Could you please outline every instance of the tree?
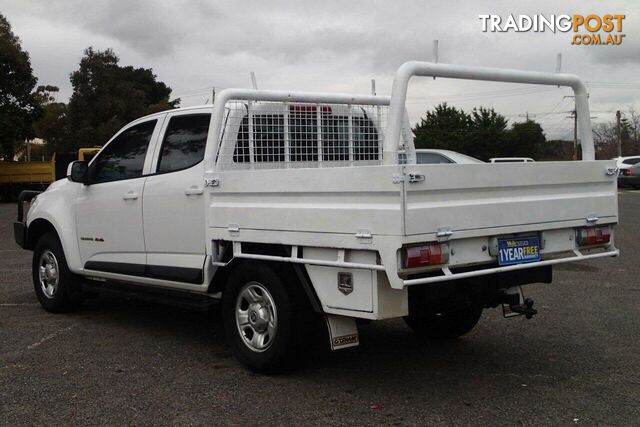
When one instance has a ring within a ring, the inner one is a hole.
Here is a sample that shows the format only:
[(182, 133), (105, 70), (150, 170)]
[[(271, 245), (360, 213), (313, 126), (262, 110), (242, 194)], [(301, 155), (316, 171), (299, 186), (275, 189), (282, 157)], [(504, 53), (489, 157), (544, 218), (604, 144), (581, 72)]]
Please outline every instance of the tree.
[(6, 160), (13, 157), (16, 142), (32, 136), (32, 123), (38, 118), (41, 113), (37, 97), (33, 90), (36, 84), (37, 80), (33, 73), (28, 53), (23, 50), (19, 39), (12, 31), (10, 24), (6, 18), (0, 14), (0, 146), (1, 154)]
[(538, 153), (543, 151), (546, 138), (540, 124), (532, 120), (513, 124), (509, 132), (508, 143), (501, 155), (507, 157), (538, 157)]
[(504, 151), (507, 140), (507, 135), (506, 130), (508, 122), (506, 118), (498, 113), (492, 108), (479, 107), (473, 109), (470, 116), (471, 124), (471, 131), (469, 135), (465, 149), (465, 153), (477, 158), (486, 159), (493, 157), (498, 157), (502, 151)]
[(61, 102), (55, 102), (59, 88), (55, 86), (48, 85), (46, 86), (39, 86), (36, 91), (43, 111), (42, 115), (33, 125), (34, 135), (44, 140), (46, 144), (46, 150), (48, 155), (60, 150), (64, 147), (64, 143), (67, 133), (67, 126), (66, 119), (67, 105)]
[(162, 82), (156, 80), (156, 75), (149, 69), (118, 65), (119, 59), (111, 49), (96, 51), (90, 47), (85, 50), (78, 69), (69, 76), (73, 87), (73, 93), (69, 102), (67, 112), (69, 135), (65, 149), (74, 150), (80, 147), (103, 145), (121, 127), (134, 119), (155, 112), (175, 108), (180, 101), (168, 102), (172, 90)]
[(542, 156), (553, 157), (546, 145), (546, 140), (541, 125), (531, 119), (521, 123), (514, 123), (509, 130), (507, 119), (492, 108), (478, 107), (473, 109), (470, 114), (451, 106), (446, 103), (441, 103), (432, 111), (427, 111), (426, 115), (413, 129), (415, 147), (421, 148), (448, 149), (485, 160), (494, 157), (537, 157)]
[(472, 110), (471, 114), (467, 114), (463, 110), (450, 106), (446, 103), (441, 103), (432, 111), (427, 111), (426, 116), (413, 129), (416, 148), (448, 149), (483, 159), (499, 156), (505, 148), (507, 141), (507, 126), (508, 122), (505, 117), (497, 113), (491, 108), (478, 107)]
[(413, 129), (414, 137), (414, 141), (416, 148), (450, 149), (450, 150), (464, 152), (467, 136), (470, 129), (471, 119), (463, 110), (450, 106), (446, 102), (437, 105), (433, 111), (427, 111), (426, 115)]
[[(618, 133), (616, 120), (606, 122), (601, 122), (593, 125), (593, 134), (597, 158), (604, 159), (609, 159), (617, 156), (617, 147)], [(622, 113), (621, 123), (621, 128), (622, 156), (636, 155), (640, 150), (640, 115), (631, 107), (628, 112)]]

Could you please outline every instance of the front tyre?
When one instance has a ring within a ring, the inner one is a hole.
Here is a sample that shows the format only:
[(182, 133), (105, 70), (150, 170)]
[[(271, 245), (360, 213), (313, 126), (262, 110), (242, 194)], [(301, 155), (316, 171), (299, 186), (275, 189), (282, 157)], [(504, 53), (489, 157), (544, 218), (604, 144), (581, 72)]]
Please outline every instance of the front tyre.
[(73, 311), (79, 306), (81, 300), (78, 287), (78, 278), (69, 270), (62, 247), (56, 235), (51, 232), (42, 236), (37, 242), (33, 253), (32, 268), (32, 275), (35, 293), (42, 307), (49, 312), (58, 313)]
[(294, 283), (284, 284), (283, 277), (273, 268), (267, 264), (251, 263), (246, 262), (237, 266), (231, 274), (223, 298), (223, 316), (225, 331), (230, 345), (237, 358), (252, 371), (260, 373), (272, 373), (281, 372), (292, 366), (298, 348), (303, 314), (300, 308), (304, 306), (299, 300), (299, 296)]

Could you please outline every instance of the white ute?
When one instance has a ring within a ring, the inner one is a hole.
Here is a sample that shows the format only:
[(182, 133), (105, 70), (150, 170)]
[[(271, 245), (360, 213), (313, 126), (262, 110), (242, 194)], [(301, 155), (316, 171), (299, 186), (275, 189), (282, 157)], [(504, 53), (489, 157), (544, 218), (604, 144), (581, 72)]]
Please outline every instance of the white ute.
[[(226, 333), (236, 356), (254, 371), (269, 372), (286, 369), (312, 334), (314, 320), (325, 319), (332, 350), (359, 345), (356, 319), (378, 320), (401, 317), (422, 338), (455, 338), (473, 329), (484, 308), (502, 306), (506, 315), (534, 315), (533, 301), (523, 298), (521, 284), (552, 281), (552, 265), (618, 255), (612, 232), (618, 220), (615, 161), (595, 161), (586, 88), (577, 76), (408, 61), (397, 70), (391, 97), (229, 89), (218, 94), (213, 106), (176, 109), (135, 120), (117, 133), (89, 163), (78, 161), (69, 166), (68, 179), (57, 181), (32, 200), (25, 220), (22, 207), (35, 193), (22, 193), (14, 230), (17, 243), (33, 252), (33, 282), (38, 299), (46, 310), (60, 312), (74, 309), (89, 290), (133, 292), (167, 301), (202, 304), (221, 299)], [(573, 87), (578, 115), (583, 162), (417, 164), (405, 107), (408, 82), (414, 75)]]

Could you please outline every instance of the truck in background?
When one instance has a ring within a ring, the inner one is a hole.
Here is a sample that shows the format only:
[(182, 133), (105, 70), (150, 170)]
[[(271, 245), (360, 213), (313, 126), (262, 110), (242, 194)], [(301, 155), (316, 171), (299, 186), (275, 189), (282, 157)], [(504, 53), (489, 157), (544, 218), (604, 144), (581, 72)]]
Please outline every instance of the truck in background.
[(53, 154), (50, 160), (34, 161), (0, 161), (0, 198), (4, 201), (15, 201), (22, 190), (45, 190), (52, 182), (66, 177), (66, 171), (69, 164), (76, 160), (90, 161), (97, 152), (99, 151), (100, 147), (92, 147), (88, 148), (80, 148), (77, 152), (67, 153)]

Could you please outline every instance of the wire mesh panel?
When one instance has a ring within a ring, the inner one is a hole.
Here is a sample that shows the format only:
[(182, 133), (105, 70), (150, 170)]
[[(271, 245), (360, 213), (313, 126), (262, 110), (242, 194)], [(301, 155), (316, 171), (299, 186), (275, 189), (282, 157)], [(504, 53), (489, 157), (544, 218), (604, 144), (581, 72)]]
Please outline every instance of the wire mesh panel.
[(386, 121), (387, 107), (367, 105), (329, 105), (325, 104), (241, 101), (231, 101), (226, 104), (224, 127), (221, 137), (218, 165), (225, 169), (315, 167), (331, 167), (355, 165), (369, 165), (380, 164), (382, 158), (383, 136), (383, 126)]

